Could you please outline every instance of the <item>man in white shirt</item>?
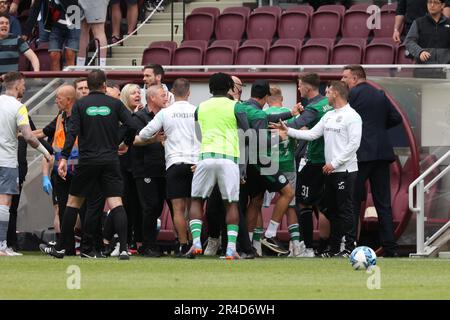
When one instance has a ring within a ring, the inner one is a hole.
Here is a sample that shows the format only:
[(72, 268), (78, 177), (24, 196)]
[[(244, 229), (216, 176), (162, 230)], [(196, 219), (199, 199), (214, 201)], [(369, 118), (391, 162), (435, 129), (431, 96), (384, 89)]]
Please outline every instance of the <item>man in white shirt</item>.
[(166, 85), (162, 83), (162, 79), (164, 76), (164, 70), (162, 66), (158, 64), (149, 64), (144, 67), (143, 74), (144, 87), (141, 90), (141, 103), (145, 106), (147, 102), (146, 99), (147, 95), (146, 94), (146, 89), (153, 85), (161, 85), (164, 89), (167, 95), (168, 102), (166, 106), (169, 106), (175, 102), (175, 99), (173, 93), (169, 91)]
[(6, 248), (6, 240), (9, 218), (9, 210), (11, 205), (12, 195), (19, 193), (19, 178), (17, 153), (18, 143), (17, 134), (19, 130), (26, 142), (43, 154), (47, 161), (51, 161), (51, 156), (45, 148), (34, 136), (30, 127), (26, 106), (19, 102), (17, 98), (22, 98), (25, 90), (25, 80), (22, 74), (17, 72), (9, 72), (4, 77), (4, 85), (6, 89), (5, 94), (0, 96), (0, 256), (9, 255), (5, 252)]
[(143, 128), (135, 139), (134, 145), (142, 145), (147, 144), (156, 133), (163, 130), (166, 137), (164, 144), (166, 164), (167, 196), (172, 202), (174, 214), (174, 223), (178, 236), (180, 244), (180, 256), (185, 254), (189, 251), (187, 233), (187, 226), (184, 214), (190, 199), (193, 174), (192, 167), (197, 164), (200, 150), (200, 144), (195, 134), (195, 126), (194, 115), (196, 107), (189, 103), (187, 100), (190, 94), (190, 85), (188, 80), (180, 78), (175, 81), (172, 88), (175, 98), (175, 102), (169, 107), (161, 109), (151, 121)]
[(331, 226), (330, 245), (332, 251), (322, 256), (327, 257), (335, 256), (348, 257), (355, 245), (346, 240), (345, 249), (340, 252), (340, 239), (351, 231), (353, 223), (352, 213), (353, 209), (353, 196), (358, 167), (356, 152), (360, 145), (362, 130), (362, 121), (360, 115), (347, 103), (348, 91), (346, 84), (340, 81), (333, 81), (327, 89), (326, 95), (334, 109), (325, 114), (317, 124), (311, 130), (296, 130), (288, 127), (283, 123), (271, 127), (276, 128), (281, 128), (280, 133), (281, 138), (291, 137), (311, 141), (324, 135), (325, 147), (325, 164), (322, 169), (326, 176), (325, 187), (325, 194)]

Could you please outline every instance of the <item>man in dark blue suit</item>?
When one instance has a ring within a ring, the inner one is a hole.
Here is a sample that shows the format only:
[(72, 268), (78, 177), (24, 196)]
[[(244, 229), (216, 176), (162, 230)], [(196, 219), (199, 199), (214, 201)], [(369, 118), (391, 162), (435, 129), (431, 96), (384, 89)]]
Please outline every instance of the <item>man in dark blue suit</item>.
[(365, 70), (359, 65), (350, 65), (344, 67), (342, 79), (350, 88), (349, 103), (358, 113), (362, 119), (362, 139), (357, 153), (358, 163), (358, 174), (355, 186), (354, 207), (354, 215), (355, 219), (352, 231), (348, 236), (356, 242), (361, 203), (365, 193), (365, 182), (369, 178), (373, 199), (378, 217), (380, 242), (385, 251), (385, 256), (398, 256), (395, 238), (391, 204), (390, 183), (390, 163), (394, 161), (395, 157), (392, 146), (389, 141), (388, 129), (398, 125), (402, 122), (402, 118), (386, 96), (384, 92), (375, 88), (366, 82)]

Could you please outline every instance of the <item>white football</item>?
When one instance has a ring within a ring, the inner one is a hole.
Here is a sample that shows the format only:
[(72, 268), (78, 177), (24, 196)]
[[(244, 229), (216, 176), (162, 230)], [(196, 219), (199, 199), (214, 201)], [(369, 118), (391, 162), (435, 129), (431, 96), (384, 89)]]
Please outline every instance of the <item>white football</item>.
[(370, 247), (365, 246), (362, 246), (355, 248), (352, 252), (349, 258), (351, 264), (354, 270), (365, 270), (370, 267), (376, 265), (376, 259), (377, 257), (375, 253)]

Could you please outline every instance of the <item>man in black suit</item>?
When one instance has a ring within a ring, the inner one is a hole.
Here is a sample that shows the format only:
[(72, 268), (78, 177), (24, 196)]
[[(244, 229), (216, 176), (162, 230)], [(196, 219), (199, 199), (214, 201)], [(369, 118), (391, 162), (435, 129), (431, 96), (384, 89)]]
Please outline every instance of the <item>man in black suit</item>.
[(352, 231), (348, 236), (356, 242), (360, 210), (365, 188), (365, 181), (369, 179), (373, 198), (378, 217), (380, 242), (385, 251), (385, 256), (397, 256), (397, 246), (394, 235), (394, 229), (391, 204), (390, 183), (390, 163), (394, 161), (395, 157), (392, 146), (389, 141), (388, 129), (402, 123), (402, 118), (386, 96), (384, 92), (375, 88), (366, 82), (365, 70), (359, 65), (350, 65), (344, 67), (342, 79), (350, 88), (349, 101), (351, 107), (355, 109), (362, 118), (362, 139), (357, 153), (358, 163), (358, 174), (355, 186), (354, 215), (355, 219)]

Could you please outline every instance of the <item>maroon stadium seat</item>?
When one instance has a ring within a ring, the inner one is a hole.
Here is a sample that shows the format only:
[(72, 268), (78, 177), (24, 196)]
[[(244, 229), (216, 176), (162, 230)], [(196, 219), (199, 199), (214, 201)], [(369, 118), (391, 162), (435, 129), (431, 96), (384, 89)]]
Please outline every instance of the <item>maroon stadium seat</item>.
[(208, 42), (204, 40), (185, 40), (187, 41), (183, 41), (180, 45), (180, 47), (187, 47), (185, 46), (192, 47), (196, 47), (200, 48), (204, 52), (208, 46)]
[(141, 65), (146, 65), (152, 63), (154, 63), (162, 65), (171, 65), (172, 62), (173, 52), (171, 49), (164, 47), (149, 47), (144, 50), (142, 57)]
[(268, 50), (270, 43), (267, 39), (252, 39), (248, 40), (238, 49), (235, 64), (238, 65), (261, 65), (265, 64)]
[(174, 41), (154, 41), (148, 46), (152, 48), (155, 47), (161, 48), (162, 47), (171, 49), (172, 53), (177, 47), (177, 43)]
[(205, 65), (233, 65), (234, 63), (238, 45), (238, 40), (215, 40), (211, 45), (206, 51), (204, 62)]
[(175, 50), (172, 62), (173, 65), (202, 65), (203, 63), (204, 50), (199, 46), (193, 45), (195, 46), (184, 45), (186, 46), (181, 46)]
[(282, 10), (280, 7), (276, 6), (262, 6), (254, 9), (253, 12), (259, 13), (263, 12), (264, 13), (270, 13), (274, 14), (278, 18), (281, 16)]
[(313, 14), (312, 19), (310, 25), (310, 36), (313, 38), (326, 38), (335, 39), (340, 31), (341, 25), (341, 16), (338, 12), (334, 11), (324, 11), (318, 12), (318, 11)]
[(329, 11), (337, 12), (342, 18), (345, 13), (346, 9), (345, 6), (341, 5), (323, 5), (319, 7), (316, 12)]
[(359, 64), (362, 62), (363, 54), (363, 47), (358, 44), (354, 43), (339, 43), (334, 46), (331, 60), (331, 64), (341, 65), (355, 64)]
[(22, 72), (23, 71), (30, 71), (31, 66), (29, 60), (24, 56), (26, 55), (20, 54), (19, 59), (18, 70)]
[(295, 39), (279, 39), (270, 49), (267, 60), (267, 64), (272, 65), (294, 65), (297, 63), (299, 51), (302, 43), (301, 40)]
[(215, 31), (216, 39), (222, 40), (229, 39), (238, 40), (242, 39), (246, 30), (247, 18), (243, 13), (235, 12), (235, 13), (232, 12), (228, 13), (222, 13), (218, 18)]
[(372, 4), (366, 3), (359, 3), (351, 6), (347, 11), (347, 12), (354, 11), (367, 11), (367, 8)]
[(385, 43), (380, 43), (372, 44), (372, 43), (366, 46), (364, 60), (364, 64), (394, 64), (395, 60), (395, 46), (391, 44)]
[(222, 13), (240, 13), (244, 15), (248, 18), (248, 17), (250, 14), (251, 10), (249, 7), (241, 6), (239, 7), (228, 7), (224, 9)]
[(386, 11), (382, 11), (380, 17), (380, 29), (375, 29), (373, 30), (374, 34), (374, 37), (378, 38), (379, 37), (392, 37), (392, 36), (394, 29), (395, 17), (396, 13), (392, 11), (390, 12)]
[(314, 11), (314, 9), (312, 6), (308, 5), (295, 5), (297, 6), (293, 6), (286, 9), (286, 12), (302, 12), (307, 14), (311, 17)]
[(304, 39), (308, 33), (310, 21), (310, 15), (304, 12), (289, 11), (291, 12), (284, 12), (281, 16), (279, 23), (278, 32), (279, 38)]
[(195, 8), (191, 11), (191, 15), (193, 13), (209, 13), (213, 15), (216, 20), (219, 15), (220, 15), (220, 9), (219, 9), (215, 7), (198, 7), (200, 8)]
[(386, 11), (395, 12), (397, 8), (397, 2), (396, 2), (389, 4), (385, 4), (381, 7), (381, 11), (383, 12)]
[(267, 39), (271, 41), (274, 37), (276, 33), (278, 25), (278, 17), (274, 13), (264, 12), (254, 12), (250, 14), (246, 29), (247, 33), (247, 39)]
[(184, 26), (184, 40), (205, 40), (209, 41), (212, 37), (214, 33), (215, 25), (215, 18), (213, 14), (204, 12), (206, 13), (193, 13), (187, 16)]
[(347, 11), (344, 16), (344, 19), (342, 25), (342, 37), (349, 38), (353, 37), (354, 38), (367, 38), (369, 35), (371, 30), (367, 26), (367, 22), (370, 16), (367, 12), (363, 11)]
[(312, 38), (303, 46), (300, 52), (298, 64), (303, 65), (319, 65), (317, 64), (324, 65), (329, 64), (331, 54), (334, 41), (334, 39), (316, 39)]
[(170, 211), (166, 203), (164, 203), (164, 205), (162, 213), (160, 217), (161, 223), (161, 227), (159, 232), (158, 235), (157, 241), (160, 242), (172, 242), (176, 240), (176, 236), (174, 230), (173, 222), (171, 216)]

